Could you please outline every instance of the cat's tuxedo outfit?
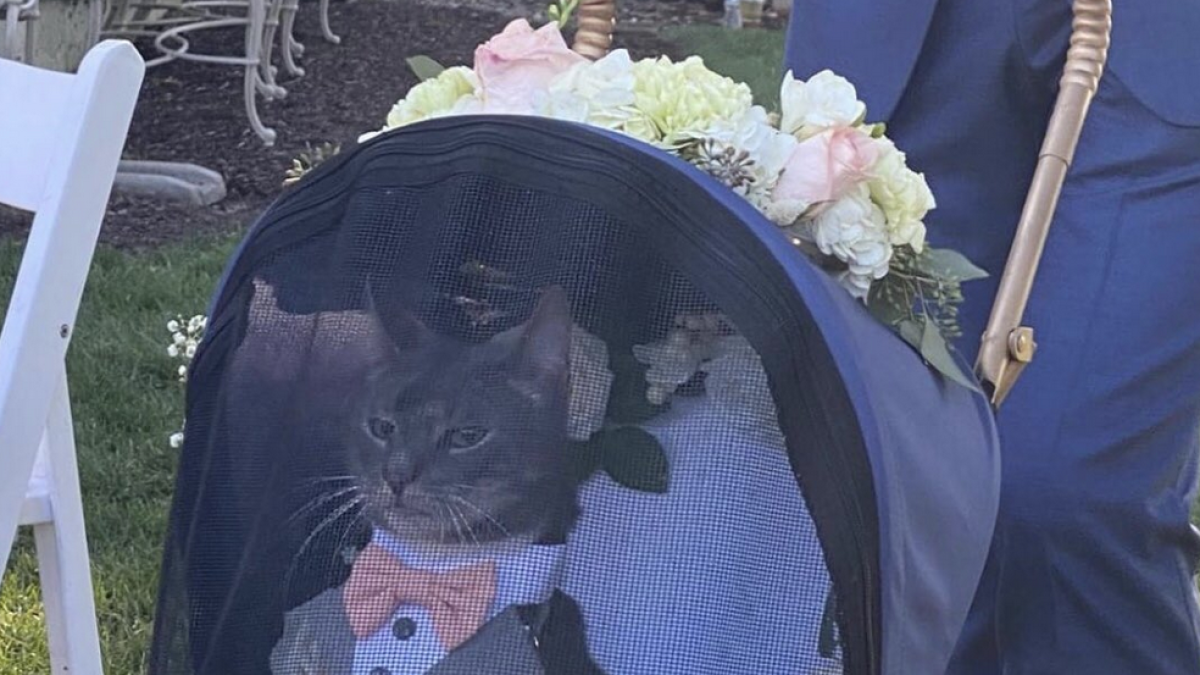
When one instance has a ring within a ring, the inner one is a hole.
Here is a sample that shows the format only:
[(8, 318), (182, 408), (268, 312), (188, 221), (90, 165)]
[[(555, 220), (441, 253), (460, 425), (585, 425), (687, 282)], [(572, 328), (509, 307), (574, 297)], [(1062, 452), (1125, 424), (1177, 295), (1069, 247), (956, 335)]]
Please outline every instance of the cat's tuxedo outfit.
[(580, 612), (572, 599), (556, 589), (561, 578), (564, 546), (532, 545), (477, 559), (448, 561), (430, 558), (386, 533), (375, 531), (371, 545), (373, 554), (392, 557), (403, 568), (447, 574), (486, 562), (495, 572), (486, 598), (482, 625), (457, 646), (448, 649), (431, 612), (418, 604), (402, 603), (390, 608), (365, 631), (355, 625), (345, 587), (332, 588), (286, 614), (283, 634), (271, 655), (272, 675), (535, 675), (602, 675), (589, 656)]
[[(987, 568), (950, 672), (956, 675), (1130, 674), (1194, 675), (1200, 667), (1200, 613), (1191, 576), (1200, 541), (1188, 522), (1196, 484), (1200, 413), (1200, 3), (1195, 0), (1113, 0), (1113, 32), (1109, 61), (1064, 188), (1026, 318), (1037, 331), (1039, 354), (998, 414), (1003, 466), (1001, 511)], [(794, 0), (785, 64), (802, 80), (827, 67), (854, 81), (873, 121), (882, 121), (915, 170), (925, 172), (939, 205), (927, 219), (931, 244), (959, 249), (993, 274), (991, 279), (966, 285), (960, 348), (973, 359), (1013, 235), (1057, 88), (1071, 26), (1071, 0)]]

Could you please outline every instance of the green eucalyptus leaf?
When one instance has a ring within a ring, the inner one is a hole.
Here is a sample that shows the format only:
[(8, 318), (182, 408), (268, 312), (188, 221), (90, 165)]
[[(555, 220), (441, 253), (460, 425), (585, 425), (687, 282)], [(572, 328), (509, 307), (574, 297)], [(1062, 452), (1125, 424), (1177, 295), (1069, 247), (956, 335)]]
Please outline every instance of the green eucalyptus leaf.
[(912, 313), (911, 303), (903, 292), (893, 284), (889, 284), (885, 282), (876, 285), (872, 290), (868, 298), (867, 309), (877, 320), (888, 326), (896, 326), (903, 320), (910, 317)]
[(669, 481), (667, 458), (663, 449), (655, 437), (639, 427), (620, 427), (601, 432), (598, 437), (593, 437), (593, 443), (598, 444), (603, 468), (614, 481), (629, 489), (659, 494), (667, 492)]
[(925, 330), (925, 320), (909, 318), (901, 321), (897, 324), (897, 330), (901, 338), (916, 350), (920, 351)]
[(923, 327), (919, 349), (922, 356), (929, 365), (949, 379), (971, 390), (978, 391), (976, 384), (967, 376), (963, 372), (958, 361), (954, 358), (946, 341), (938, 327), (931, 321), (926, 321)]
[(919, 265), (921, 269), (930, 273), (939, 278), (957, 281), (969, 281), (988, 277), (988, 273), (975, 265), (963, 255), (951, 249), (937, 249), (927, 248), (919, 259)]
[(446, 68), (428, 56), (419, 55), (408, 58), (407, 62), (412, 71), (420, 80), (424, 81), (437, 78)]

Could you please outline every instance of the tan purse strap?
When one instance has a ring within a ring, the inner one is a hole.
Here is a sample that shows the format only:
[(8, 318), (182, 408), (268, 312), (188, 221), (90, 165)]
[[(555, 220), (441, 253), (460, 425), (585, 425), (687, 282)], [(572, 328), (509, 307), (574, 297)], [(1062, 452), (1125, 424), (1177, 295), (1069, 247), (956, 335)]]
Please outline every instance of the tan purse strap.
[(1023, 210), (982, 342), (976, 366), (977, 375), (990, 396), (993, 406), (999, 407), (1026, 366), (1031, 362), (1037, 347), (1032, 328), (1022, 325), (1025, 311), (1061, 190), (1076, 149), (1091, 101), (1103, 72), (1110, 40), (1112, 7), (1111, 0), (1075, 0), (1073, 7), (1073, 31), (1058, 94)]

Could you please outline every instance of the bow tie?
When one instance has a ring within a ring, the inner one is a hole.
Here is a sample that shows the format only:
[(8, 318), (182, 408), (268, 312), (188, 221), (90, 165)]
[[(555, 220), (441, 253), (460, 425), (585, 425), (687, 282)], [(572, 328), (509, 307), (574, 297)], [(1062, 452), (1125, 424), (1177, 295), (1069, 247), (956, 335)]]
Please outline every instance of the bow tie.
[(496, 595), (496, 571), (494, 562), (487, 562), (446, 572), (423, 570), (408, 566), (378, 545), (370, 543), (357, 557), (342, 593), (343, 601), (350, 625), (357, 638), (362, 639), (374, 634), (392, 615), (399, 605), (410, 604), (419, 605), (429, 611), (440, 642), (448, 652), (468, 639), (483, 625), (486, 614)]

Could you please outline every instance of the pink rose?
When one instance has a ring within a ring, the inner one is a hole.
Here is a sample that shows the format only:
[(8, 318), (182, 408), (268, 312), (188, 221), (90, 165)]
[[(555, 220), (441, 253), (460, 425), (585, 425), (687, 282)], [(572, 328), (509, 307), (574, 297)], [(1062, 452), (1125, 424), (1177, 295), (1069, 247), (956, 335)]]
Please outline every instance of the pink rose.
[(574, 65), (587, 61), (584, 57), (570, 50), (554, 22), (535, 30), (524, 19), (518, 19), (508, 24), (504, 31), (476, 49), (474, 69), (479, 80), (484, 104), (484, 112), (501, 112), (519, 114), (533, 112), (535, 92), (546, 90), (551, 80)]
[(798, 144), (789, 158), (773, 192), (773, 200), (798, 200), (810, 206), (839, 199), (866, 178), (879, 156), (877, 143), (866, 133), (850, 127), (833, 127)]

